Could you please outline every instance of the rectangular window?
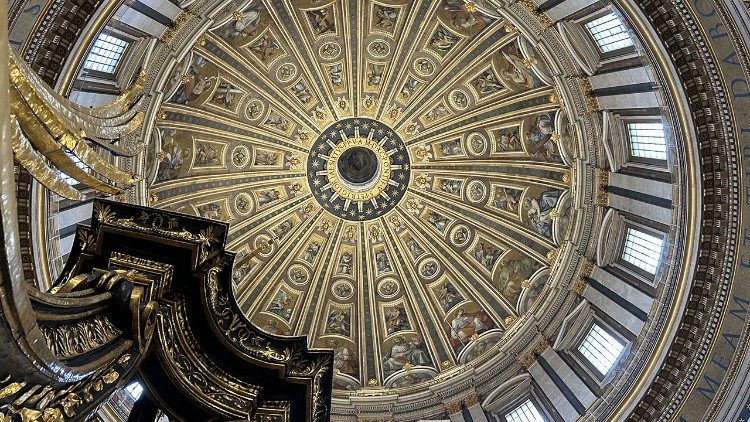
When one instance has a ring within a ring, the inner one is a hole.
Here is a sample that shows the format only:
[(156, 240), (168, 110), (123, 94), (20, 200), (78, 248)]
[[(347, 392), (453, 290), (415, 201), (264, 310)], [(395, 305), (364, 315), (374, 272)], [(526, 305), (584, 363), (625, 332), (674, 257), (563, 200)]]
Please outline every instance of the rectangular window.
[(100, 33), (93, 45), (87, 56), (83, 68), (108, 73), (114, 73), (118, 63), (124, 51), (128, 45), (128, 42), (107, 34)]
[(136, 401), (140, 398), (143, 393), (143, 388), (140, 383), (136, 382), (134, 382), (124, 388), (134, 401)]
[(606, 15), (585, 24), (598, 45), (601, 52), (605, 53), (628, 47), (633, 45), (633, 41), (623, 23), (618, 16), (612, 13)]
[(627, 228), (626, 239), (622, 257), (625, 261), (635, 266), (652, 274), (655, 274), (660, 260), (663, 243), (663, 239), (648, 234), (632, 228)]
[(534, 405), (531, 400), (527, 400), (504, 416), (507, 422), (545, 422), (545, 419), (541, 415)]
[(596, 324), (594, 324), (578, 349), (581, 353), (602, 375), (606, 375), (614, 366), (624, 349), (624, 345), (603, 328)]
[[(82, 169), (89, 174), (90, 168), (85, 164), (76, 156), (71, 152), (66, 150), (66, 154), (70, 159), (70, 160), (74, 162), (76, 166)], [(58, 169), (58, 173), (63, 180), (67, 183), (72, 186), (80, 183), (75, 179), (59, 170)]]
[(661, 160), (666, 160), (666, 141), (663, 123), (653, 123), (639, 122), (637, 123), (627, 123), (627, 130), (630, 143), (631, 155), (637, 157)]

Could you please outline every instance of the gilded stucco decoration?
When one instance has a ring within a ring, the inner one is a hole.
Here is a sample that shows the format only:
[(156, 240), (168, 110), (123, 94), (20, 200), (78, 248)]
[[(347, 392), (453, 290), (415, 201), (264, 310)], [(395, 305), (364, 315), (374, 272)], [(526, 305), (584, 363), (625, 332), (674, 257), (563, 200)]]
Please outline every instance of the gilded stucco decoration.
[(313, 346), (335, 349), (335, 389), (350, 390), (371, 386), (394, 388), (430, 382), (446, 369), (478, 359), (530, 310), (554, 274), (551, 268), (575, 218), (576, 199), (571, 190), (576, 155), (581, 141), (553, 82), (549, 61), (504, 19), (485, 14), (464, 1), (444, 0), (436, 2), (368, 1), (353, 11), (345, 1), (256, 2), (228, 13), (196, 43), (165, 79), (165, 94), (147, 160), (149, 190), (156, 206), (231, 223), (228, 246), (239, 254), (232, 276), (237, 300), (254, 323), (266, 331), (281, 335), (310, 334)]

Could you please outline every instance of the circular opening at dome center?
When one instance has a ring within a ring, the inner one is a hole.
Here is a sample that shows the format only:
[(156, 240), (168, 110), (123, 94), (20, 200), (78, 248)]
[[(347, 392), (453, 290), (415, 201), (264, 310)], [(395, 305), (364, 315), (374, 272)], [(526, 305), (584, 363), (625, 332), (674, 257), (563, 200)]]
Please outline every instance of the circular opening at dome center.
[(338, 160), (337, 165), (338, 171), (342, 178), (346, 181), (357, 185), (366, 183), (372, 180), (377, 174), (379, 165), (377, 155), (370, 149), (358, 146), (349, 149), (342, 153)]

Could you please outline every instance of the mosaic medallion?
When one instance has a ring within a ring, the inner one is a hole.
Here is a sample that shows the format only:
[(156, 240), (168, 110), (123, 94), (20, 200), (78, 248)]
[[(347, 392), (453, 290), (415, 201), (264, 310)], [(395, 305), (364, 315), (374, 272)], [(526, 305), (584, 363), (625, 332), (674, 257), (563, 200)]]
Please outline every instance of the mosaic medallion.
[(403, 142), (397, 133), (385, 124), (366, 118), (340, 120), (325, 130), (311, 147), (308, 159), (308, 172), (307, 177), (310, 189), (318, 203), (329, 212), (341, 218), (353, 221), (366, 221), (385, 215), (397, 205), (404, 195), (410, 179), (410, 163), (409, 156)]

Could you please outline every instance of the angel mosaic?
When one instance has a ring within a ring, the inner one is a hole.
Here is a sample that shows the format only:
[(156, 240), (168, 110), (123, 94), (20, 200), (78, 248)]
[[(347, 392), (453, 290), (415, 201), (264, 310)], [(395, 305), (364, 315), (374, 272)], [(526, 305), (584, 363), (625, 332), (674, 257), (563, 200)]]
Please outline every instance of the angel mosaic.
[(492, 280), (500, 293), (504, 297), (513, 304), (515, 304), (522, 290), (521, 284), (542, 266), (537, 261), (527, 256), (523, 256), (512, 259), (501, 261), (498, 267), (498, 271)]
[(496, 208), (505, 211), (513, 213), (517, 213), (522, 192), (521, 190), (504, 187), (496, 187), (494, 197), (491, 204)]
[(235, 110), (239, 100), (245, 93), (230, 83), (225, 81), (221, 81), (209, 100), (211, 104), (231, 111)]
[(408, 98), (414, 93), (419, 86), (420, 82), (412, 76), (408, 76), (400, 91), (400, 93), (403, 97)]
[(287, 132), (290, 128), (290, 125), (287, 119), (275, 112), (271, 112), (266, 120), (264, 124), (275, 129), (283, 132)]
[(519, 131), (517, 126), (513, 127), (499, 129), (497, 133), (496, 148), (498, 152), (522, 151), (522, 145), (520, 140)]
[(420, 256), (425, 253), (425, 251), (414, 238), (410, 238), (406, 243), (407, 248), (409, 252), (413, 258), (416, 258)]
[(481, 73), (471, 82), (474, 87), (481, 97), (485, 97), (501, 91), (506, 88), (498, 79), (493, 70), (490, 68)]
[(335, 24), (333, 14), (333, 8), (324, 9), (309, 11), (305, 12), (310, 26), (317, 35), (322, 35), (335, 32)]
[(270, 189), (262, 190), (257, 192), (257, 198), (259, 206), (264, 206), (281, 199), (281, 191), (277, 188), (272, 188)]
[(264, 34), (249, 47), (250, 51), (256, 55), (262, 62), (266, 63), (271, 61), (276, 55), (281, 53), (281, 48), (274, 38), (268, 34)]
[(425, 121), (430, 123), (434, 123), (447, 117), (452, 113), (444, 104), (439, 104), (425, 114)]
[(333, 309), (328, 315), (326, 324), (325, 333), (330, 334), (348, 336), (350, 335), (351, 323), (351, 319), (350, 310), (346, 309)]
[(306, 104), (312, 100), (312, 96), (309, 91), (307, 87), (304, 83), (300, 81), (294, 84), (290, 89), (292, 93), (301, 103)]
[(389, 7), (378, 4), (374, 4), (373, 9), (373, 26), (380, 29), (386, 30), (390, 30), (395, 27), (399, 14), (396, 8)]
[(384, 315), (383, 315), (385, 323), (386, 331), (388, 335), (394, 334), (401, 331), (411, 330), (411, 325), (403, 305), (397, 305), (384, 308)]
[(461, 294), (456, 288), (451, 281), (446, 281), (441, 283), (438, 291), (437, 292), (437, 298), (440, 305), (444, 312), (446, 313), (456, 305), (464, 300), (464, 298)]
[(294, 223), (291, 219), (286, 219), (277, 227), (272, 230), (276, 238), (280, 240), (287, 236), (291, 231), (294, 227)]
[(356, 374), (355, 368), (357, 363), (357, 356), (353, 351), (346, 346), (338, 346), (338, 341), (332, 340), (329, 344), (334, 351), (333, 364), (333, 368), (339, 372), (350, 375), (355, 376)]
[(473, 258), (486, 269), (491, 272), (495, 264), (502, 254), (503, 252), (501, 249), (484, 241), (479, 241), (472, 253)]
[(367, 82), (368, 86), (373, 87), (379, 87), (382, 82), (383, 77), (385, 69), (385, 65), (374, 64), (370, 63), (367, 68)]
[(353, 267), (353, 256), (351, 252), (345, 252), (340, 255), (338, 265), (338, 273), (343, 274), (351, 275)]
[(450, 220), (446, 217), (433, 211), (430, 211), (427, 216), (427, 222), (432, 226), (439, 232), (444, 232), (449, 224), (450, 224)]
[(283, 289), (279, 289), (274, 297), (267, 307), (267, 311), (276, 315), (289, 322), (293, 311), (292, 309), (294, 305), (293, 301), (289, 294)]
[(261, 150), (257, 150), (256, 157), (255, 155), (254, 165), (259, 166), (275, 166), (279, 165), (280, 161), (280, 155), (276, 153)]
[(196, 142), (195, 159), (195, 166), (214, 166), (219, 165), (219, 158), (215, 148), (211, 143), (203, 142)]
[(444, 0), (443, 8), (448, 11), (451, 17), (451, 25), (455, 28), (461, 30), (479, 31), (485, 28), (492, 20), (477, 11), (468, 11), (464, 0)]
[(509, 81), (528, 89), (532, 89), (541, 85), (541, 81), (528, 67), (516, 45), (504, 49), (501, 53), (507, 64), (506, 67), (500, 70), (500, 75), (503, 80)]
[(450, 323), (450, 335), (449, 340), (454, 349), (457, 353), (472, 340), (472, 337), (495, 327), (494, 323), (490, 317), (485, 311), (481, 310), (472, 313), (467, 312), (465, 308), (460, 308), (455, 316)]
[(530, 197), (524, 199), (523, 206), (528, 218), (529, 224), (533, 230), (542, 236), (552, 238), (552, 229), (553, 221), (551, 215), (557, 205), (560, 194), (560, 190), (550, 190), (542, 193), (536, 198)]
[(198, 213), (200, 217), (208, 219), (217, 220), (221, 220), (221, 207), (217, 204), (211, 203), (196, 207)]
[(276, 320), (272, 319), (268, 319), (265, 324), (260, 328), (264, 331), (272, 334), (281, 335), (285, 335), (286, 331), (278, 327), (278, 323)]
[(379, 273), (389, 272), (393, 271), (390, 262), (389, 258), (386, 252), (382, 250), (378, 250), (375, 255), (376, 261), (376, 267)]
[(442, 142), (438, 144), (438, 148), (440, 152), (441, 156), (452, 156), (463, 155), (463, 148), (460, 140), (456, 139)]
[(459, 37), (452, 33), (440, 25), (430, 39), (429, 42), (430, 47), (431, 47), (437, 51), (444, 54), (451, 50), (459, 41)]
[(313, 263), (317, 257), (321, 249), (321, 244), (318, 242), (312, 242), (307, 246), (302, 255), (302, 259), (307, 262)]
[(408, 364), (414, 366), (427, 366), (431, 365), (431, 360), (426, 350), (424, 343), (418, 336), (414, 336), (407, 340), (402, 336), (398, 336), (393, 339), (393, 344), (382, 356), (382, 364), (386, 377), (402, 369)]
[(332, 86), (336, 87), (340, 87), (344, 84), (343, 75), (343, 68), (342, 64), (338, 63), (329, 68), (329, 79)]
[(253, 35), (261, 20), (261, 13), (257, 10), (248, 10), (244, 12), (235, 14), (235, 19), (232, 24), (228, 26), (224, 32), (225, 37), (232, 39), (242, 36)]

